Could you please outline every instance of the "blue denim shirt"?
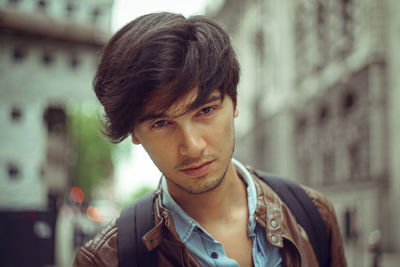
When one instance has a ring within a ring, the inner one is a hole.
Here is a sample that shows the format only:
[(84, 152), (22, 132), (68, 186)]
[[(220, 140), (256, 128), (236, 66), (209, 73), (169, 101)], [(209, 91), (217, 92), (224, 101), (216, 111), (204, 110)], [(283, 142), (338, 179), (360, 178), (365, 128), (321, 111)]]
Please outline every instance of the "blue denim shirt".
[[(215, 239), (208, 233), (177, 204), (168, 192), (165, 177), (162, 177), (162, 203), (170, 212), (172, 217), (178, 234), (182, 241), (196, 258), (202, 266), (239, 267), (238, 263), (233, 259), (227, 257), (223, 245)], [(249, 237), (251, 237), (253, 242), (252, 249), (253, 262), (255, 267), (272, 266), (270, 267), (282, 266), (282, 259), (280, 249), (271, 245), (268, 241), (265, 234), (265, 229), (257, 223), (254, 218), (254, 214), (257, 204), (257, 194), (255, 185), (250, 173), (241, 163), (234, 159), (232, 159), (238, 173), (244, 180), (247, 184), (247, 191), (249, 215), (248, 230)]]

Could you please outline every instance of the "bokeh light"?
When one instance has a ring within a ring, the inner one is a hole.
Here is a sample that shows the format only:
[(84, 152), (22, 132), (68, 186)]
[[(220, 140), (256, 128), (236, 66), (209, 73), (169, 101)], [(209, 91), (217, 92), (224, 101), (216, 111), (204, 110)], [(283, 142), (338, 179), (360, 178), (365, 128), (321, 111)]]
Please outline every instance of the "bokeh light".
[(100, 209), (92, 206), (90, 206), (86, 209), (86, 213), (89, 219), (95, 222), (103, 222), (104, 220), (104, 216), (102, 216), (102, 213)]
[(79, 204), (83, 202), (85, 197), (84, 193), (79, 187), (75, 186), (76, 187), (72, 187), (70, 191), (70, 197), (74, 202)]

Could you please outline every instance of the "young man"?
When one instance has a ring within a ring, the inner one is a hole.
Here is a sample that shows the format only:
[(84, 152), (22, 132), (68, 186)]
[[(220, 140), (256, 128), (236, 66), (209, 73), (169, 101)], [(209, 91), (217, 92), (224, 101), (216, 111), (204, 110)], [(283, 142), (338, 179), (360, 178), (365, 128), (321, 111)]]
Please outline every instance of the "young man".
[[(134, 144), (141, 144), (163, 174), (153, 202), (154, 218), (154, 228), (142, 238), (149, 250), (156, 250), (157, 266), (318, 266), (317, 259), (306, 233), (276, 193), (251, 170), (246, 168), (232, 157), (234, 149), (234, 118), (238, 116), (236, 101), (236, 89), (239, 79), (239, 65), (227, 34), (214, 22), (199, 16), (188, 18), (173, 13), (154, 13), (137, 18), (116, 33), (105, 48), (94, 82), (94, 87), (97, 97), (104, 108), (106, 133), (111, 140), (116, 143), (129, 136)], [(74, 266), (118, 266), (117, 225), (114, 220), (94, 238), (78, 251)], [(346, 266), (341, 238), (333, 207), (325, 198), (313, 190), (306, 188), (307, 193), (318, 209), (324, 222), (330, 245), (330, 266)]]

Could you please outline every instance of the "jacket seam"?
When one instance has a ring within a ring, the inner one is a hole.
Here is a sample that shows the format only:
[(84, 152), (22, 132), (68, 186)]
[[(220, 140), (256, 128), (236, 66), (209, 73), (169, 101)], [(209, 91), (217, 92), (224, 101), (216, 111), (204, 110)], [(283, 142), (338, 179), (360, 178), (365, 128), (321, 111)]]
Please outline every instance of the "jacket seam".
[(80, 252), (90, 260), (94, 265), (94, 266), (98, 266), (98, 264), (96, 264), (96, 260), (95, 262), (96, 256), (87, 249), (85, 247), (81, 247), (80, 250)]
[(100, 250), (109, 238), (111, 238), (111, 236), (117, 232), (117, 227), (115, 226), (109, 230), (101, 239), (98, 243), (97, 246), (94, 247), (94, 255), (98, 255), (99, 250)]

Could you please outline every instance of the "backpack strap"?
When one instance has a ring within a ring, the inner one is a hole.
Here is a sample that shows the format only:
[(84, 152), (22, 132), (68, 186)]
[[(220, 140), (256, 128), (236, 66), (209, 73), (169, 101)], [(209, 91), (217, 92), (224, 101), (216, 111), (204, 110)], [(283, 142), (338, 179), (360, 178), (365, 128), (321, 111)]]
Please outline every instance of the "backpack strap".
[(146, 194), (136, 201), (132, 203), (123, 209), (117, 221), (117, 246), (119, 267), (147, 266), (151, 267), (156, 266), (156, 260), (157, 258), (155, 250), (151, 251), (148, 251), (141, 239), (146, 233), (154, 227), (153, 212), (153, 203), (155, 194), (155, 190)]
[(311, 199), (304, 190), (297, 184), (291, 181), (290, 180), (264, 173), (260, 171), (255, 171), (256, 174), (271, 187), (288, 207), (295, 217), (297, 221), (307, 233), (309, 239), (314, 251), (320, 267), (329, 266), (330, 260), (330, 244), (325, 224), (317, 208)]

